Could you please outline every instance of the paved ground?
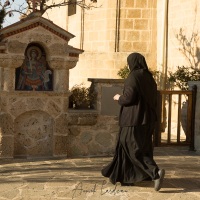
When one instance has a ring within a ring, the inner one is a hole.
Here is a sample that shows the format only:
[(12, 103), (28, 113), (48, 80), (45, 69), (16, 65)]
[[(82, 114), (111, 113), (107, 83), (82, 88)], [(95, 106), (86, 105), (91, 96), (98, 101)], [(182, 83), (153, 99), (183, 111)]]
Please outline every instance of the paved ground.
[(166, 169), (166, 177), (162, 188), (159, 192), (155, 192), (153, 188), (153, 182), (144, 182), (131, 187), (123, 187), (118, 184), (115, 186), (109, 183), (107, 179), (101, 176), (100, 171), (103, 166), (110, 162), (112, 158), (95, 158), (69, 159), (21, 160), (17, 159), (13, 160), (0, 160), (0, 199), (25, 200), (55, 200), (81, 199), (94, 200), (177, 200), (200, 200), (200, 153), (187, 151), (187, 148), (183, 147), (175, 148), (164, 147), (162, 148), (155, 148), (155, 160), (160, 167)]

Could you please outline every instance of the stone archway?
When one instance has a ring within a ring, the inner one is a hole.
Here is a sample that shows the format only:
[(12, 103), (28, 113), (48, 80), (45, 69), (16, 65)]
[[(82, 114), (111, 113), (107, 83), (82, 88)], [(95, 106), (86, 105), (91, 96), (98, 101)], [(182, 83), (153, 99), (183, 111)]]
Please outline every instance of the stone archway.
[(23, 158), (32, 157), (43, 157), (52, 156), (53, 154), (53, 119), (46, 113), (42, 111), (30, 111), (21, 115), (17, 118), (16, 118), (14, 126), (14, 157), (25, 157)]

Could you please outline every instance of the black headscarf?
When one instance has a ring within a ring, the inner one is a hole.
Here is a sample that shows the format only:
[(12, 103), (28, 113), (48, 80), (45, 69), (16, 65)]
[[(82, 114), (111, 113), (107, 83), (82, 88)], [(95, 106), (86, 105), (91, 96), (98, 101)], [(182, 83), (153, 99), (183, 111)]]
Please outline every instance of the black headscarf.
[(127, 78), (126, 83), (131, 85), (132, 84), (136, 84), (137, 87), (140, 95), (143, 97), (146, 102), (151, 108), (155, 109), (157, 98), (157, 85), (151, 73), (148, 69), (148, 67), (145, 59), (144, 56), (138, 53), (132, 53), (127, 57), (127, 61), (129, 66), (130, 72)]
[(134, 53), (130, 54), (127, 58), (127, 60), (129, 67), (131, 73), (133, 70), (142, 69), (147, 69), (148, 71), (148, 66), (147, 66), (145, 58), (141, 54), (137, 53)]

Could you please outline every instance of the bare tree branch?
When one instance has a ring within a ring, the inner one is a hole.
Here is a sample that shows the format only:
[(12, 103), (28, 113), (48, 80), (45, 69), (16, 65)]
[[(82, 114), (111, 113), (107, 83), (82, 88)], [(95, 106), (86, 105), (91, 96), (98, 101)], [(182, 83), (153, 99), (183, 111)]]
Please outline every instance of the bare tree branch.
[(14, 1), (18, 1), (16, 0), (6, 0), (3, 4), (1, 0), (0, 1), (0, 29), (2, 26), (2, 24), (4, 20), (7, 15), (11, 17), (12, 15), (13, 17), (13, 13), (19, 13), (24, 16), (26, 16), (32, 13), (35, 11), (38, 13), (44, 14), (47, 10), (55, 8), (74, 4), (75, 5), (79, 6), (84, 9), (98, 8), (97, 7), (95, 3), (97, 3), (97, 0), (90, 0), (90, 3), (85, 4), (85, 0), (61, 0), (58, 2), (53, 1), (55, 0), (24, 0), (27, 2), (20, 5), (18, 5), (18, 8), (12, 9), (12, 7), (11, 7)]
[[(98, 7), (93, 4), (97, 2), (97, 0), (91, 0), (91, 3), (86, 4), (85, 1), (81, 0), (77, 1), (67, 0), (61, 0), (60, 2), (56, 3), (52, 0), (50, 4), (46, 4), (46, 0), (40, 0), (42, 1), (38, 2), (38, 7), (37, 5), (36, 10), (42, 14), (43, 14), (48, 10), (56, 7), (60, 7), (75, 4), (73, 5), (77, 5), (81, 7), (82, 8), (87, 9), (96, 8)], [(32, 10), (34, 9), (33, 6), (33, 1), (31, 0), (27, 0), (28, 5), (28, 9)]]
[(179, 30), (179, 34), (176, 35), (176, 37), (178, 40), (181, 47), (180, 46), (179, 50), (186, 58), (190, 64), (190, 66), (197, 67), (199, 67), (198, 66), (200, 62), (199, 58), (199, 53), (198, 40), (199, 42), (198, 30), (197, 32), (193, 32), (190, 37), (187, 37), (182, 28)]

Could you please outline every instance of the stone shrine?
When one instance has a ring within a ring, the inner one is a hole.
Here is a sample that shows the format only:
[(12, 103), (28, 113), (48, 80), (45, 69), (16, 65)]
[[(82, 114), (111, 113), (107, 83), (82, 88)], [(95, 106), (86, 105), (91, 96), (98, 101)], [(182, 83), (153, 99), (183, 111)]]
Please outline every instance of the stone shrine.
[(69, 40), (75, 36), (43, 17), (37, 16), (35, 17), (28, 17), (12, 25), (0, 30), (0, 158), (31, 157), (38, 157), (67, 156), (67, 136), (68, 132), (67, 123), (67, 116), (69, 93), (68, 89), (69, 81), (69, 69), (75, 67), (80, 55), (83, 51), (68, 45)]

